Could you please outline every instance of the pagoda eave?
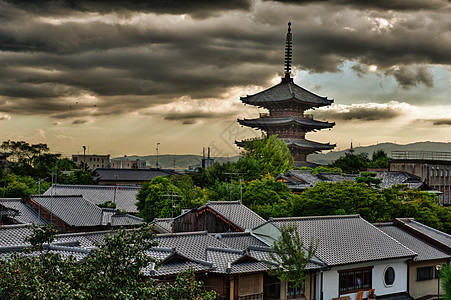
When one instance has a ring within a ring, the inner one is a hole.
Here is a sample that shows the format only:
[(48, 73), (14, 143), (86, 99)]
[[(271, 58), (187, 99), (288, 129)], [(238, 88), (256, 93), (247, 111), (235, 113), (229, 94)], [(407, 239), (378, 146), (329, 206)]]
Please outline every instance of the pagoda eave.
[(327, 106), (331, 105), (334, 101), (333, 99), (329, 100), (330, 99), (327, 99), (328, 103), (312, 103), (295, 98), (279, 99), (272, 99), (261, 101), (249, 101), (247, 97), (242, 97), (240, 100), (245, 104), (256, 106), (263, 108), (269, 109), (274, 108), (278, 108), (286, 106), (290, 106), (294, 103), (293, 102), (297, 103), (297, 104), (305, 107), (305, 109), (316, 108)]
[(331, 128), (336, 124), (335, 123), (323, 122), (310, 119), (294, 118), (290, 117), (286, 118), (278, 118), (264, 117), (266, 118), (246, 119), (238, 119), (239, 124), (245, 126), (262, 129), (268, 128), (281, 127), (290, 127), (294, 125), (311, 129), (319, 129), (317, 130)]

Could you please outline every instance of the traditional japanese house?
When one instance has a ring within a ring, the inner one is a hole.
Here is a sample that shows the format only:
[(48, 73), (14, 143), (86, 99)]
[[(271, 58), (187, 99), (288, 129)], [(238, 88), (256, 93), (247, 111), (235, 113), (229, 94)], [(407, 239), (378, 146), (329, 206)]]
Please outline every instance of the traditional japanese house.
[[(336, 145), (315, 142), (306, 139), (306, 133), (318, 130), (331, 128), (336, 124), (327, 122), (314, 120), (312, 115), (304, 112), (308, 110), (331, 105), (333, 101), (315, 94), (295, 84), (291, 77), (292, 45), (291, 23), (288, 23), (288, 32), (286, 36), (285, 65), (285, 74), (280, 83), (259, 93), (240, 98), (243, 103), (267, 109), (269, 113), (260, 114), (260, 118), (250, 119), (241, 119), (237, 121), (242, 125), (262, 130), (269, 136), (276, 135), (286, 143), (292, 155), (297, 166), (307, 165), (306, 159), (308, 154), (315, 153), (320, 151), (333, 149)], [(236, 142), (240, 146), (245, 144), (242, 142)]]

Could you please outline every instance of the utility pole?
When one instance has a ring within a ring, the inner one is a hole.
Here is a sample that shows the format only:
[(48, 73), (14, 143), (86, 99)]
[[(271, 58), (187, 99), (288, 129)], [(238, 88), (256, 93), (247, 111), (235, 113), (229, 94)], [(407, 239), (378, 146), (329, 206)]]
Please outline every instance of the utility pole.
[(85, 158), (86, 146), (83, 145), (82, 148), (83, 146), (83, 170), (86, 171), (86, 162)]
[(156, 168), (159, 168), (158, 156), (159, 152), (158, 154), (159, 150), (159, 144), (161, 143), (157, 142), (156, 145), (157, 156), (156, 159)]

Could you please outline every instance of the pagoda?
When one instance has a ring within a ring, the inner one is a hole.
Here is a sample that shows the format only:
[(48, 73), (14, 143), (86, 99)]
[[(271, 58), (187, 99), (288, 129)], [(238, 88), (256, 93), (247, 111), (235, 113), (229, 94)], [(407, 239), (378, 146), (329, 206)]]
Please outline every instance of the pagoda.
[[(243, 103), (267, 109), (269, 113), (260, 114), (260, 118), (250, 119), (238, 119), (239, 124), (249, 127), (259, 129), (265, 132), (267, 136), (276, 135), (287, 144), (293, 158), (296, 166), (307, 166), (307, 155), (321, 151), (334, 149), (335, 145), (329, 143), (325, 144), (312, 141), (306, 139), (306, 133), (312, 131), (331, 128), (336, 124), (314, 120), (312, 114), (305, 114), (306, 110), (332, 105), (333, 101), (310, 92), (294, 83), (291, 77), (292, 49), (292, 43), (291, 24), (289, 21), (286, 39), (284, 72), (285, 74), (280, 83), (259, 93), (239, 98)], [(237, 142), (239, 146), (244, 144), (241, 142)]]

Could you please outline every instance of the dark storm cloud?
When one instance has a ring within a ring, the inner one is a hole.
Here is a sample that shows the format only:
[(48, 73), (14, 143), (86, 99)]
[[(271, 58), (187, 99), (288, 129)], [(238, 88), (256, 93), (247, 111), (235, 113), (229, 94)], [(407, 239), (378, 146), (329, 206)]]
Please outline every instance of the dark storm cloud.
[(402, 115), (402, 113), (399, 109), (399, 107), (393, 107), (389, 105), (368, 105), (363, 104), (357, 105), (348, 106), (344, 108), (340, 107), (332, 107), (329, 109), (319, 110), (314, 112), (315, 117), (323, 119), (334, 120), (340, 120), (349, 121), (353, 120), (368, 121), (372, 121), (389, 120), (393, 119)]
[(84, 12), (95, 12), (103, 14), (115, 13), (138, 12), (151, 12), (161, 14), (190, 14), (195, 17), (202, 18), (217, 15), (218, 12), (230, 10), (246, 10), (250, 8), (252, 0), (198, 0), (194, 1), (178, 0), (154, 0), (150, 1), (134, 0), (98, 1), (66, 0), (7, 0), (11, 4), (24, 10), (31, 12), (48, 15), (63, 15), (73, 11)]
[(73, 121), (72, 124), (77, 125), (84, 124), (88, 122), (89, 121), (81, 119), (77, 119)]
[[(413, 1), (412, 12), (405, 12), (402, 8), (408, 1), (391, 1), (397, 8), (390, 8), (389, 1), (342, 1), (338, 4), (332, 1), (302, 1), (286, 5), (274, 2), (246, 1), (161, 1), (154, 2), (128, 1), (7, 1), (0, 1), (0, 112), (15, 114), (42, 114), (57, 118), (80, 118), (84, 116), (107, 116), (132, 112), (173, 101), (186, 95), (192, 99), (220, 97), (234, 87), (255, 85), (267, 88), (275, 74), (282, 73), (284, 38), (288, 18), (293, 22), (293, 63), (300, 69), (316, 72), (339, 72), (343, 62), (350, 60), (357, 62), (354, 71), (361, 75), (365, 74), (365, 66), (373, 64), (386, 76), (393, 76), (404, 89), (413, 85), (433, 86), (434, 82), (428, 64), (451, 65), (451, 41), (449, 35), (451, 24), (448, 14), (433, 10), (444, 1)], [(209, 116), (188, 117), (179, 121), (196, 120)], [(352, 8), (366, 6), (365, 12)], [(176, 14), (191, 14), (184, 19)], [(177, 117), (166, 114), (167, 120)], [(92, 101), (82, 100), (89, 97), (96, 98)]]
[(437, 120), (433, 120), (433, 125), (438, 126), (451, 126), (451, 119), (435, 119)]
[(434, 10), (444, 8), (446, 8), (448, 4), (448, 0), (381, 0), (275, 0), (276, 2), (298, 4), (302, 4), (313, 3), (317, 2), (324, 3), (326, 2), (337, 5), (348, 5), (355, 8), (371, 9), (392, 10), (424, 10), (422, 9), (430, 10), (428, 9)]
[(402, 67), (393, 68), (386, 71), (385, 74), (394, 76), (400, 85), (404, 88), (409, 88), (410, 86), (414, 86), (419, 84), (423, 84), (429, 87), (433, 87), (433, 76), (429, 68), (425, 66), (400, 66)]

